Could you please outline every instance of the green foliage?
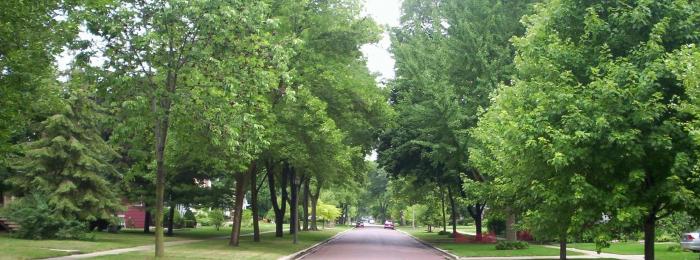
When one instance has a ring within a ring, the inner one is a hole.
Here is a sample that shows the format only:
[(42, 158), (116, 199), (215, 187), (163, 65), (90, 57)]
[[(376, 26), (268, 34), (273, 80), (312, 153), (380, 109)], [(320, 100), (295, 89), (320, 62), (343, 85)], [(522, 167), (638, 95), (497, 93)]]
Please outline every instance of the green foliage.
[(501, 240), (503, 241), (498, 241), (498, 242), (495, 247), (498, 250), (516, 250), (525, 249), (529, 248), (529, 243), (528, 243), (524, 241), (509, 241)]
[(23, 156), (15, 160), (12, 166), (13, 172), (6, 182), (22, 193), (40, 192), (47, 195), (49, 205), (56, 210), (55, 214), (67, 220), (76, 219), (86, 221), (110, 218), (121, 206), (119, 198), (111, 182), (119, 177), (111, 162), (116, 157), (116, 153), (102, 138), (95, 124), (99, 116), (94, 103), (79, 89), (73, 89), (65, 105), (54, 115), (41, 122), (40, 132), (36, 139), (21, 145)]
[(210, 212), (209, 211), (208, 217), (210, 220), (211, 225), (212, 225), (217, 229), (215, 230), (219, 230), (222, 225), (223, 227), (223, 225), (225, 221), (225, 216), (223, 210), (219, 209), (215, 209)]
[(247, 209), (243, 211), (241, 221), (241, 226), (252, 226), (253, 219), (252, 218), (252, 211), (249, 209)]
[(496, 234), (497, 235), (502, 235), (505, 233), (506, 229), (506, 224), (504, 219), (503, 218), (495, 217), (489, 217), (486, 221), (487, 230)]
[(184, 227), (187, 228), (192, 228), (196, 227), (197, 221), (197, 220), (194, 213), (188, 208), (185, 213), (183, 217)]
[(89, 240), (93, 238), (87, 234), (87, 229), (85, 222), (81, 222), (73, 218), (66, 218), (60, 215), (60, 210), (56, 206), (49, 203), (50, 197), (39, 192), (32, 193), (10, 204), (9, 208), (5, 209), (5, 213), (9, 219), (17, 223), (22, 227), (12, 235), (20, 238), (29, 239), (68, 239)]

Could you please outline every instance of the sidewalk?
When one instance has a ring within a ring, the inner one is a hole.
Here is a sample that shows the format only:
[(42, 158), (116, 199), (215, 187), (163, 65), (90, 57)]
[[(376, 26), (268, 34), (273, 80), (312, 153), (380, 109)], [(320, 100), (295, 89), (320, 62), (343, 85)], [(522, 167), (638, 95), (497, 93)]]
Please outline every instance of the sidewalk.
[[(602, 258), (626, 260), (642, 260), (644, 259), (643, 255), (625, 255), (605, 253), (598, 254), (597, 252), (588, 250), (584, 250), (573, 248), (567, 248), (567, 252), (568, 251), (576, 252), (584, 255), (567, 256), (567, 259), (583, 259)], [(517, 256), (515, 257), (460, 257), (459, 260), (515, 260), (542, 259), (559, 259), (559, 256)], [(555, 249), (559, 249), (559, 246), (544, 246), (546, 247)]]
[[(146, 245), (134, 247), (117, 249), (81, 254), (50, 258), (46, 258), (45, 260), (62, 260), (83, 259), (97, 257), (102, 256), (123, 254), (125, 253), (141, 251), (155, 250), (155, 245)], [(216, 239), (227, 239), (230, 237), (227, 236), (223, 237), (219, 237), (207, 239), (191, 240), (186, 240), (165, 242), (164, 245), (167, 247), (193, 243)], [(272, 233), (276, 231), (267, 231), (265, 232), (261, 232), (261, 234), (268, 233)], [(243, 236), (251, 236), (254, 234), (252, 233), (240, 235)]]

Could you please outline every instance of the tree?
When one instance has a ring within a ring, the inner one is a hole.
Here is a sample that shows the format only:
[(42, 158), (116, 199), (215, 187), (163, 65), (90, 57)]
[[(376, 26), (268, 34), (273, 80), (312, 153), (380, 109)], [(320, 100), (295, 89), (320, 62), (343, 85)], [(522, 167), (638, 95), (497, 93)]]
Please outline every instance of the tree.
[[(106, 47), (104, 54), (108, 59), (105, 67), (114, 71), (112, 78), (131, 90), (150, 107), (149, 113), (143, 115), (143, 120), (152, 122), (154, 141), (154, 155), (156, 163), (155, 193), (156, 257), (164, 257), (162, 227), (163, 204), (166, 182), (166, 149), (170, 127), (173, 123), (173, 111), (189, 102), (200, 108), (206, 108), (210, 104), (200, 103), (201, 99), (190, 99), (186, 97), (205, 97), (217, 101), (208, 113), (211, 119), (221, 115), (228, 115), (225, 122), (218, 121), (212, 122), (220, 136), (214, 136), (216, 144), (229, 145), (223, 149), (237, 149), (238, 136), (260, 144), (260, 138), (250, 138), (257, 135), (256, 125), (247, 119), (243, 112), (256, 107), (257, 95), (265, 83), (265, 78), (277, 76), (266, 74), (266, 70), (252, 70), (267, 65), (260, 53), (268, 54), (264, 39), (268, 20), (264, 19), (267, 10), (263, 2), (249, 1), (232, 3), (228, 1), (200, 2), (175, 1), (157, 2), (125, 2), (117, 3), (107, 9), (87, 9), (85, 17), (88, 31), (101, 37)], [(241, 174), (252, 160), (246, 160), (227, 167), (236, 174)], [(245, 82), (257, 82), (252, 92), (243, 91)], [(244, 153), (254, 151), (256, 145), (243, 149)], [(240, 131), (247, 126), (248, 133)], [(231, 10), (246, 10), (237, 12), (228, 12)]]
[(14, 172), (6, 181), (24, 194), (39, 192), (48, 196), (48, 205), (54, 209), (56, 214), (67, 220), (91, 221), (111, 218), (120, 207), (120, 200), (111, 182), (118, 180), (119, 176), (111, 162), (117, 155), (102, 138), (95, 125), (99, 116), (93, 102), (86, 97), (82, 89), (76, 88), (69, 90), (63, 107), (59, 107), (57, 113), (42, 122), (38, 139), (22, 144), (23, 157), (17, 159), (12, 167)]
[[(696, 163), (696, 148), (686, 127), (693, 115), (677, 108), (689, 99), (681, 80), (675, 77), (666, 62), (670, 54), (684, 46), (698, 41), (697, 20), (688, 17), (697, 16), (698, 3), (663, 1), (626, 3), (618, 2), (585, 3), (574, 1), (556, 1), (546, 5), (538, 5), (537, 14), (525, 18), (528, 29), (526, 35), (514, 41), (517, 51), (516, 63), (518, 72), (514, 86), (501, 88), (491, 108), (485, 115), (484, 131), (490, 131), (492, 143), (490, 150), (498, 161), (503, 175), (512, 181), (530, 186), (531, 202), (544, 200), (551, 207), (536, 209), (532, 220), (551, 220), (557, 227), (550, 230), (562, 233), (581, 228), (599, 220), (602, 212), (616, 221), (629, 221), (627, 216), (637, 216), (635, 223), (645, 229), (645, 259), (654, 259), (655, 223), (674, 210), (682, 210), (689, 205), (679, 201), (692, 201), (692, 182), (688, 178), (695, 171), (690, 167)], [(508, 163), (513, 158), (518, 158), (518, 164)], [(571, 213), (564, 216), (556, 211)]]

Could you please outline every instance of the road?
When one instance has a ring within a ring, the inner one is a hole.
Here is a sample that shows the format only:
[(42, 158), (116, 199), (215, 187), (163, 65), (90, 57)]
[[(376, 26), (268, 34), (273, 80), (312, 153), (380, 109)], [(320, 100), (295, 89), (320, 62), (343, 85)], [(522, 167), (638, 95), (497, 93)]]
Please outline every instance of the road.
[(399, 231), (384, 229), (380, 226), (369, 226), (362, 228), (356, 228), (342, 234), (338, 237), (328, 243), (322, 245), (316, 250), (311, 253), (304, 256), (300, 259), (308, 260), (319, 259), (335, 259), (339, 260), (348, 259), (413, 259), (427, 260), (438, 259), (445, 259), (444, 255), (440, 252), (434, 249), (428, 247), (420, 243), (411, 237)]

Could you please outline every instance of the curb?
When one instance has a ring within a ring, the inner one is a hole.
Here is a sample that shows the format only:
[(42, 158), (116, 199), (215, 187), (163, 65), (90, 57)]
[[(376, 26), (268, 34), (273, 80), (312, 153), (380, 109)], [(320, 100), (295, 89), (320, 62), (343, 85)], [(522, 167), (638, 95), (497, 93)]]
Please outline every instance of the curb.
[(278, 260), (293, 260), (300, 259), (307, 255), (316, 251), (319, 247), (328, 243), (335, 239), (344, 233), (354, 229), (355, 228), (350, 228), (348, 229), (343, 231), (336, 234), (330, 238), (327, 239), (323, 241), (317, 243), (307, 248), (301, 250), (295, 253), (282, 257), (278, 258)]
[(441, 253), (445, 256), (446, 259), (452, 259), (456, 260), (460, 259), (460, 257), (451, 253), (446, 250), (441, 249), (434, 246), (422, 240), (417, 238), (410, 234), (402, 230), (396, 229), (396, 230), (405, 234), (412, 238), (418, 242)]

